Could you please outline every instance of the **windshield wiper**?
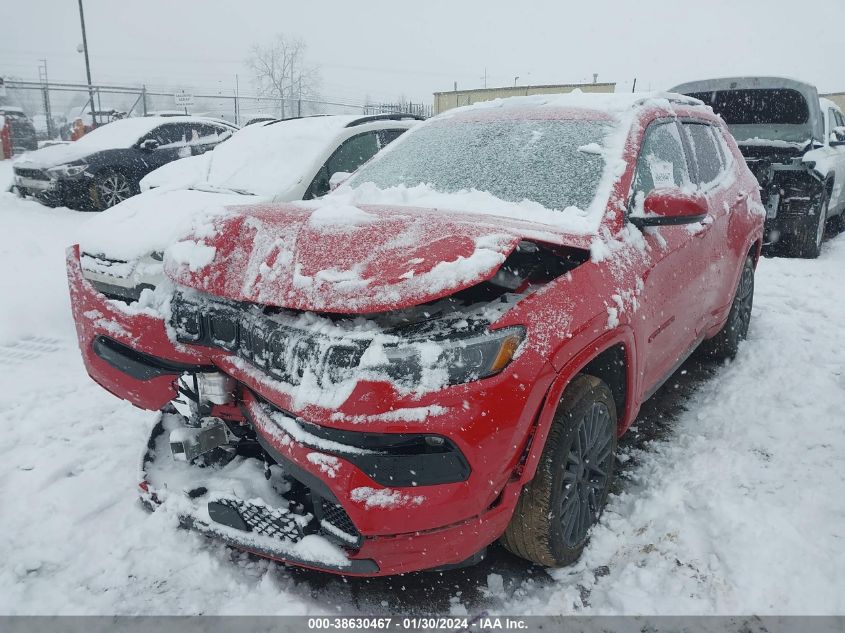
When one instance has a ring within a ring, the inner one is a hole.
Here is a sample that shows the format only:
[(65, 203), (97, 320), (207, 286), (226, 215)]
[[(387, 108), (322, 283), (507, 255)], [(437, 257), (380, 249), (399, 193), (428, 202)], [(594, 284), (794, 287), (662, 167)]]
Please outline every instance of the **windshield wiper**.
[(228, 192), (243, 195), (255, 196), (256, 194), (247, 190), (229, 187), (221, 187), (209, 184), (209, 183), (194, 184), (190, 189), (195, 190), (213, 193), (217, 193)]

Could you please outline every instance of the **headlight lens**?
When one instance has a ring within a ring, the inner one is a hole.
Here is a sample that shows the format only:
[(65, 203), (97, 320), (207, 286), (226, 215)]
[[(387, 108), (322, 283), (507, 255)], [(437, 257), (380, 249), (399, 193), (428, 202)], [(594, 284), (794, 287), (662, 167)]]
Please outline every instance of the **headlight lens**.
[(383, 368), (390, 377), (399, 382), (416, 384), (422, 379), (426, 370), (446, 370), (449, 384), (460, 384), (488, 377), (499, 373), (510, 363), (524, 338), (526, 330), (522, 327), (515, 326), (492, 331), (486, 331), (469, 337), (443, 340), (392, 347), (385, 347), (384, 351), (388, 361), (387, 366)]
[(79, 163), (75, 164), (69, 164), (61, 165), (45, 170), (52, 176), (64, 176), (69, 177), (76, 176), (84, 172), (88, 167), (88, 165), (83, 163)]

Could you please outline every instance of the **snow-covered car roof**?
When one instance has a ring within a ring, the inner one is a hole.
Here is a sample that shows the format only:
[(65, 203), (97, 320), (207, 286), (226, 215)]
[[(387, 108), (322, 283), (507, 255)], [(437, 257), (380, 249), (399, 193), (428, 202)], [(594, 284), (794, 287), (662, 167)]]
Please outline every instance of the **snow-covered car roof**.
[(212, 152), (206, 181), (213, 186), (227, 189), (247, 191), (261, 196), (274, 196), (293, 188), (305, 178), (313, 178), (316, 169), (315, 164), (322, 163), (328, 152), (334, 149), (332, 142), (349, 128), (356, 128), (372, 121), (378, 121), (380, 127), (408, 128), (408, 121), (394, 121), (358, 115), (328, 115), (266, 122), (244, 127), (225, 143), (220, 145)]
[(703, 80), (684, 83), (674, 87), (671, 91), (686, 94), (714, 93), (747, 90), (792, 90), (802, 95), (808, 106), (808, 117), (805, 123), (737, 123), (726, 120), (733, 134), (740, 143), (746, 140), (754, 140), (758, 138), (777, 139), (789, 141), (804, 141), (814, 138), (822, 140), (825, 121), (819, 116), (819, 110), (814, 104), (819, 103), (819, 97), (816, 87), (808, 83), (790, 78), (771, 76), (739, 76)]
[(616, 116), (638, 108), (651, 106), (656, 107), (664, 107), (672, 105), (683, 105), (689, 107), (703, 106), (700, 100), (675, 92), (617, 93), (584, 93), (577, 90), (569, 93), (522, 96), (495, 99), (449, 110), (428, 120), (432, 122), (455, 117), (472, 116), (477, 113), (496, 111), (506, 111), (536, 109), (574, 112), (578, 111), (604, 113), (610, 116)]
[[(96, 152), (114, 149), (127, 149), (131, 147), (147, 134), (162, 124), (172, 124), (181, 122), (194, 123), (205, 123), (211, 125), (223, 125), (221, 122), (202, 117), (182, 116), (181, 118), (152, 116), (120, 119), (98, 127), (74, 142), (64, 145), (47, 147), (23, 154), (16, 163), (43, 167), (61, 164), (82, 158)], [(224, 124), (234, 132), (238, 129), (230, 124)]]

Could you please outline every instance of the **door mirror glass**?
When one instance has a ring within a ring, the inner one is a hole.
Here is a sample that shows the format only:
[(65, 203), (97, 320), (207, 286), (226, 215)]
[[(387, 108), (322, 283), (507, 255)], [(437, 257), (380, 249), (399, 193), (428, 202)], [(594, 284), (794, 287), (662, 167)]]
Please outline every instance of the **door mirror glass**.
[(698, 222), (704, 219), (707, 214), (707, 203), (705, 198), (698, 194), (689, 193), (676, 188), (661, 188), (652, 190), (644, 199), (642, 214), (629, 216), (631, 221), (638, 226), (658, 226), (688, 224)]
[(832, 144), (841, 144), (845, 143), (845, 126), (838, 126), (833, 128), (830, 140)]

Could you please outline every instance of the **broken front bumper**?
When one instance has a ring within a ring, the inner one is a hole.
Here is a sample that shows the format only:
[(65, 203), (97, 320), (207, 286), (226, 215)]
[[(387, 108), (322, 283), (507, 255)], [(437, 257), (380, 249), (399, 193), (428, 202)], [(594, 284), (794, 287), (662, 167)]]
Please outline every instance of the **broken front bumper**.
[(256, 457), (235, 457), (222, 466), (209, 464), (202, 467), (172, 458), (167, 434), (182, 425), (182, 415), (164, 412), (151, 434), (142, 464), (141, 498), (148, 509), (176, 513), (182, 527), (194, 530), (232, 546), (271, 559), (308, 568), (351, 576), (377, 576), (448, 567), (481, 560), (487, 547), (478, 548), (478, 543), (490, 544), (505, 529), (511, 512), (502, 504), (479, 517), (440, 529), (376, 538), (364, 538), (327, 487), (291, 462), (274, 454), (281, 461), (270, 467)]
[[(550, 372), (531, 389), (504, 373), (476, 385), (464, 385), (419, 397), (399, 397), (383, 384), (362, 383), (339, 411), (312, 405), (297, 409), (289, 394), (279, 390), (276, 383), (228, 352), (175, 343), (161, 317), (144, 308), (114, 301), (97, 291), (83, 275), (77, 247), (68, 252), (68, 268), (72, 305), (82, 356), (90, 376), (113, 394), (147, 410), (165, 410), (178, 395), (176, 384), (182, 374), (221, 371), (236, 381), (244, 395), (241, 409), (233, 408), (231, 419), (252, 425), (266, 454), (306, 488), (339, 507), (362, 538), (358, 543), (335, 543), (351, 563), (327, 565), (304, 558), (298, 549), (258, 537), (253, 533), (213, 521), (208, 509), (209, 496), (193, 500), (188, 492), (203, 487), (201, 468), (188, 471), (196, 477), (182, 483), (168, 481), (169, 507), (183, 508), (184, 523), (233, 545), (273, 559), (350, 575), (388, 575), (458, 564), (471, 559), (504, 532), (523, 485), (514, 474), (533, 421), (554, 373)], [(287, 424), (299, 421), (302, 428), (337, 431), (341, 434), (395, 436), (420, 433), (447, 438), (465, 456), (471, 470), (465, 480), (418, 486), (380, 483), (380, 475), (366, 460), (350, 454), (334, 455)], [(148, 483), (147, 499), (163, 494), (153, 481)], [(425, 412), (424, 419), (396, 415), (402, 412)], [(236, 500), (249, 501), (251, 497), (233, 496)], [(352, 562), (367, 559), (375, 564)]]

